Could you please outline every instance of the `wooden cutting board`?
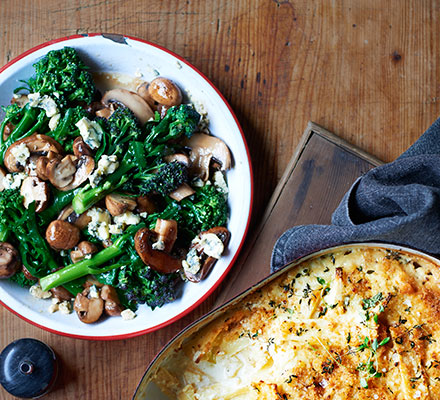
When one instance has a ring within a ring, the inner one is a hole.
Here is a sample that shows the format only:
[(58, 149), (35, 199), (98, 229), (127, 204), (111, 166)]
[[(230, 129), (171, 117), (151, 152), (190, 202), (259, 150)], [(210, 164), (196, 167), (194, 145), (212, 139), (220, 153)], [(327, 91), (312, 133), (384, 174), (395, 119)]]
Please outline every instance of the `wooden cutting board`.
[(276, 241), (283, 232), (295, 225), (314, 224), (329, 224), (333, 212), (346, 192), (357, 178), (372, 168), (382, 164), (380, 160), (357, 148), (315, 123), (309, 122), (300, 142), (270, 200), (263, 217), (252, 216), (256, 219), (261, 221), (257, 228), (248, 239), (245, 247), (233, 269), (226, 279), (225, 286), (220, 293), (215, 305), (220, 305), (264, 278), (270, 273), (270, 263), (271, 253)]
[[(301, 140), (263, 215), (253, 215), (253, 221), (261, 221), (249, 234), (240, 256), (229, 275), (216, 291), (198, 308), (175, 323), (156, 332), (136, 338), (109, 342), (86, 341), (64, 337), (44, 331), (25, 322), (0, 306), (0, 350), (14, 340), (25, 337), (32, 337), (43, 341), (53, 348), (60, 360), (61, 368), (55, 388), (45, 399), (80, 399), (84, 400), (117, 399), (130, 399), (148, 364), (166, 343), (184, 327), (212, 309), (241, 292), (268, 275), (272, 248), (278, 237), (287, 229), (297, 224), (329, 223), (333, 211), (356, 178), (382, 162), (347, 143), (318, 125), (310, 122)], [(13, 399), (0, 386), (0, 399)]]

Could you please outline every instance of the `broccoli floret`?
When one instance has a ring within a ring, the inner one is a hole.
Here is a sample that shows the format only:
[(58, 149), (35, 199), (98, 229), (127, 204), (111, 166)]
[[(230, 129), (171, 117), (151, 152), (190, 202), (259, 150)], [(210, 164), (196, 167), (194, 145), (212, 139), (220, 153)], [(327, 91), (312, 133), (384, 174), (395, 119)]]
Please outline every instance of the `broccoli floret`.
[(227, 222), (229, 209), (228, 209), (227, 200), (222, 192), (218, 191), (213, 185), (206, 185), (197, 190), (193, 200), (187, 199), (183, 199), (181, 203), (185, 218), (184, 218), (186, 229), (191, 229), (197, 232), (204, 231), (217, 226), (225, 226)]
[(23, 204), (23, 199), (18, 190), (7, 189), (0, 192), (0, 241), (8, 241), (18, 247), (23, 264), (33, 276), (40, 277), (57, 268), (57, 264), (53, 258), (47, 243), (41, 235), (36, 222), (35, 203), (31, 203), (27, 210)]
[(96, 154), (97, 160), (102, 154), (115, 155), (121, 155), (127, 150), (128, 142), (140, 140), (142, 135), (142, 131), (139, 126), (137, 119), (130, 109), (120, 105), (107, 120), (100, 119), (98, 121), (101, 125), (104, 131), (102, 143)]
[(157, 143), (155, 144), (165, 143), (171, 140), (176, 139), (184, 135), (189, 138), (196, 130), (200, 120), (200, 114), (196, 111), (192, 105), (182, 104), (179, 106), (170, 107), (165, 116), (157, 125), (153, 126), (149, 135), (146, 140), (146, 144)]
[(127, 301), (130, 308), (135, 307), (139, 304), (146, 304), (153, 310), (157, 307), (162, 307), (164, 304), (172, 302), (178, 297), (180, 285), (183, 282), (178, 273), (165, 274), (161, 274), (144, 265), (135, 265), (134, 267), (121, 269), (118, 274), (118, 282), (117, 286), (122, 292)]
[(149, 193), (159, 194), (165, 196), (172, 192), (184, 183), (188, 181), (188, 173), (187, 166), (182, 163), (175, 161), (162, 165), (155, 174), (148, 174), (141, 172), (133, 176), (132, 180), (130, 180), (124, 188), (125, 189), (135, 193), (144, 194), (151, 194)]
[[(96, 96), (96, 89), (88, 67), (84, 63), (75, 49), (69, 47), (65, 47), (61, 49), (51, 51), (34, 65), (35, 75), (25, 82), (28, 86), (30, 91), (42, 95), (51, 95), (59, 105), (64, 106), (70, 103), (75, 103), (84, 102), (89, 105)], [(54, 96), (54, 93), (59, 94)]]

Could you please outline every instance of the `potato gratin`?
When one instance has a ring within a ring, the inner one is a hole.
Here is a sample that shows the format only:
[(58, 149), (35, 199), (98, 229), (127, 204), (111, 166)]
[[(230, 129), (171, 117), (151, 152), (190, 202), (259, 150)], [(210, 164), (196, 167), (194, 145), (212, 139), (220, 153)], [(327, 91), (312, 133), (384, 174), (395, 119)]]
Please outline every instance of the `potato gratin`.
[(283, 274), (259, 290), (247, 296), (238, 304), (185, 341), (182, 346), (164, 361), (156, 373), (154, 381), (170, 399), (402, 399), (440, 399), (440, 271), (437, 265), (425, 258), (390, 250), (352, 246), (305, 262)]

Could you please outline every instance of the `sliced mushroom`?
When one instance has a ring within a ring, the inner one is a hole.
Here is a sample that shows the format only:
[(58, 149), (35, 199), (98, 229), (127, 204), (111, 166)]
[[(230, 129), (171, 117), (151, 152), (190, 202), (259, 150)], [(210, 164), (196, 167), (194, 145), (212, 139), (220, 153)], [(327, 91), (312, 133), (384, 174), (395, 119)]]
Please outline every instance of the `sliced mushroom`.
[(120, 315), (123, 309), (119, 299), (115, 288), (109, 285), (104, 285), (101, 289), (101, 297), (104, 301), (104, 310), (106, 314), (112, 316), (116, 316)]
[(58, 153), (51, 151), (50, 150), (46, 156), (39, 156), (36, 162), (36, 173), (38, 177), (42, 180), (48, 180), (47, 171), (47, 166), (50, 161), (54, 159), (62, 160), (62, 155)]
[(174, 220), (170, 220), (162, 219), (158, 218), (155, 226), (154, 230), (157, 234), (157, 242), (163, 243), (163, 252), (170, 253), (172, 249), (177, 238), (177, 222)]
[(145, 213), (150, 214), (155, 212), (156, 210), (156, 206), (153, 200), (147, 196), (140, 196), (136, 198), (137, 206), (137, 212), (141, 214), (141, 213)]
[(50, 223), (46, 230), (46, 239), (49, 245), (55, 250), (68, 250), (76, 246), (79, 241), (80, 237), (80, 233), (79, 229), (75, 226), (65, 221), (59, 220), (55, 220)]
[(86, 155), (81, 156), (78, 158), (72, 155), (67, 155), (62, 160), (54, 159), (49, 162), (46, 167), (46, 174), (51, 183), (58, 189), (62, 191), (68, 191), (77, 187), (87, 180), (88, 176), (92, 173), (95, 165), (93, 158)]
[(29, 176), (24, 179), (21, 186), (20, 193), (23, 197), (23, 203), (26, 209), (27, 209), (32, 202), (35, 202), (35, 212), (40, 212), (44, 210), (47, 206), (49, 202), (49, 187), (47, 183), (41, 180), (37, 177)]
[(0, 279), (7, 278), (12, 276), (20, 269), (21, 263), (20, 257), (18, 252), (12, 245), (7, 242), (0, 242)]
[(58, 189), (61, 190), (66, 187), (73, 181), (76, 170), (75, 162), (77, 158), (71, 155), (66, 155), (62, 160), (54, 159), (50, 160), (46, 167), (46, 174), (51, 183)]
[(105, 204), (107, 209), (112, 216), (117, 216), (122, 214), (128, 211), (132, 211), (136, 208), (137, 204), (135, 198), (115, 193), (111, 193), (105, 197)]
[(152, 245), (155, 240), (157, 235), (157, 233), (146, 228), (139, 229), (135, 236), (135, 248), (142, 261), (153, 269), (161, 273), (166, 273), (164, 274), (175, 272), (181, 268), (181, 260), (163, 251), (153, 249)]
[(102, 99), (102, 103), (106, 105), (112, 102), (120, 103), (124, 105), (131, 110), (138, 119), (142, 125), (146, 123), (149, 119), (154, 117), (154, 114), (147, 102), (141, 97), (137, 93), (124, 89), (113, 89), (105, 93)]
[(61, 220), (66, 221), (74, 225), (81, 230), (85, 228), (89, 223), (91, 221), (91, 217), (87, 215), (87, 212), (86, 212), (82, 214), (78, 214), (74, 211), (72, 206), (70, 205), (64, 208), (60, 213), (57, 219)]
[(71, 293), (68, 290), (61, 286), (57, 286), (57, 287), (50, 289), (50, 291), (54, 297), (61, 301), (70, 301), (73, 297)]
[(77, 249), (70, 252), (70, 257), (73, 263), (76, 263), (81, 260), (88, 256), (98, 252), (98, 250), (96, 246), (92, 243), (88, 241), (83, 241), (78, 244)]
[(195, 193), (194, 189), (190, 187), (187, 183), (183, 183), (182, 185), (175, 190), (173, 192), (169, 193), (169, 198), (170, 197), (176, 201), (180, 202), (183, 199), (194, 194)]
[(73, 142), (73, 152), (75, 156), (79, 158), (80, 157), (84, 155), (89, 156), (93, 156), (93, 152), (91, 148), (86, 144), (81, 136), (78, 136)]
[(193, 241), (188, 254), (195, 253), (194, 255), (198, 257), (201, 264), (199, 271), (191, 271), (190, 269), (184, 268), (184, 272), (185, 276), (189, 281), (197, 283), (204, 279), (210, 271), (218, 259), (218, 257), (214, 257), (205, 253), (206, 250), (200, 240), (204, 235), (209, 235), (213, 234), (219, 238), (223, 245), (223, 250), (227, 245), (230, 238), (230, 233), (227, 228), (223, 227), (215, 227), (203, 232), (198, 235), (198, 240)]
[(39, 134), (34, 134), (30, 136), (17, 141), (12, 144), (6, 151), (4, 157), (4, 164), (8, 171), (13, 172), (18, 172), (23, 170), (24, 166), (17, 162), (17, 160), (13, 153), (15, 152), (12, 150), (23, 143), (27, 146), (31, 155), (41, 155), (45, 156), (51, 151), (62, 155), (63, 151), (62, 146), (55, 140), (47, 135)]
[(189, 138), (183, 141), (183, 145), (188, 147), (191, 149), (190, 154), (190, 160), (191, 164), (189, 170), (191, 175), (200, 177), (204, 181), (208, 180), (209, 176), (209, 170), (210, 164), (213, 159), (220, 162), (222, 171), (231, 168), (231, 154), (226, 144), (221, 139), (202, 133), (196, 133)]
[(71, 184), (61, 190), (68, 191), (78, 187), (88, 179), (89, 175), (93, 172), (95, 165), (94, 159), (91, 157), (86, 155), (82, 155), (77, 161), (76, 168), (76, 172), (73, 180)]
[(101, 297), (90, 297), (90, 287), (85, 289), (82, 293), (78, 293), (75, 299), (73, 307), (77, 314), (81, 322), (88, 323), (93, 323), (97, 321), (101, 316), (103, 312), (104, 306), (104, 302)]

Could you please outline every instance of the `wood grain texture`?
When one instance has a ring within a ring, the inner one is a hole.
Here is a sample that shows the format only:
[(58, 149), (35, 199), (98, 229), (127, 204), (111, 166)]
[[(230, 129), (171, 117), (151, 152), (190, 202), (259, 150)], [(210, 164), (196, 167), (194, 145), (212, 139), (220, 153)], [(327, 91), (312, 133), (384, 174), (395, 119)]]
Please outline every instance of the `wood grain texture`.
[[(440, 110), (439, 60), (440, 6), (438, 0), (342, 0), (338, 1), (282, 0), (195, 0), (183, 1), (173, 0), (127, 1), (113, 0), (0, 0), (0, 64), (4, 64), (24, 51), (47, 40), (77, 33), (105, 32), (132, 35), (164, 46), (186, 58), (211, 79), (231, 104), (243, 127), (254, 163), (255, 188), (253, 224), (255, 228), (272, 193), (287, 166), (309, 120), (316, 121), (350, 142), (385, 161), (391, 161), (412, 144), (437, 117)], [(134, 339), (109, 343), (89, 342), (59, 337), (39, 330), (13, 316), (4, 309), (0, 309), (0, 348), (15, 339), (28, 336), (41, 339), (53, 347), (63, 360), (63, 369), (57, 388), (47, 399), (129, 399), (146, 365), (154, 353), (177, 331), (210, 308), (214, 301), (215, 295), (197, 310), (174, 325), (159, 332)], [(307, 222), (322, 212), (315, 205), (311, 212), (302, 211), (298, 222)], [(0, 390), (0, 398), (10, 399)]]
[(295, 225), (318, 224), (330, 224), (331, 214), (340, 202), (343, 196), (357, 178), (382, 162), (376, 158), (363, 152), (316, 124), (309, 123), (298, 147), (275, 190), (261, 219), (259, 225), (248, 238), (247, 243), (231, 273), (226, 277), (223, 287), (216, 300), (215, 307), (223, 304), (267, 276), (267, 272), (273, 247), (280, 235), (290, 228)]

